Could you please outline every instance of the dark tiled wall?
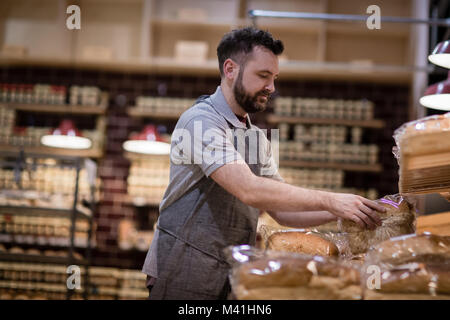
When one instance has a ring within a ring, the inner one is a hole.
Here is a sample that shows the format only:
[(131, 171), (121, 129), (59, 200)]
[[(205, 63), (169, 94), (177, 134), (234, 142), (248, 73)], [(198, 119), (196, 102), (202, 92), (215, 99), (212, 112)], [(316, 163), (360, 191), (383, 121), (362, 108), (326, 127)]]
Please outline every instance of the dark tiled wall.
[[(85, 85), (97, 86), (110, 93), (110, 102), (107, 114), (107, 138), (105, 156), (99, 162), (99, 174), (103, 182), (103, 195), (96, 214), (98, 248), (95, 253), (96, 264), (112, 265), (127, 261), (123, 266), (139, 268), (143, 262), (144, 254), (131, 253), (127, 254), (117, 249), (117, 223), (124, 218), (138, 219), (135, 207), (125, 201), (124, 195), (127, 189), (126, 181), (130, 164), (123, 156), (122, 145), (131, 131), (137, 131), (145, 124), (144, 120), (130, 118), (125, 114), (126, 107), (134, 104), (135, 97), (139, 95), (155, 95), (193, 98), (205, 94), (213, 93), (219, 83), (219, 79), (214, 77), (178, 76), (171, 76), (78, 70), (53, 68), (21, 67), (2, 67), (0, 71), (0, 82), (17, 83), (41, 83), (70, 86), (75, 85)], [(388, 126), (383, 130), (365, 129), (364, 143), (377, 143), (381, 150), (380, 158), (385, 170), (380, 174), (364, 173), (346, 173), (346, 185), (361, 188), (375, 187), (382, 195), (397, 192), (398, 175), (396, 162), (391, 152), (394, 141), (392, 137), (393, 131), (408, 119), (409, 85), (385, 85), (366, 83), (298, 80), (300, 81), (282, 81), (277, 84), (278, 93), (283, 96), (314, 97), (344, 99), (360, 99), (365, 98), (374, 102), (376, 106), (375, 117), (384, 120)], [(252, 117), (255, 124), (266, 128), (264, 113)], [(170, 129), (174, 124), (166, 123)], [(86, 124), (93, 119), (86, 119)], [(80, 123), (80, 128), (85, 124)]]

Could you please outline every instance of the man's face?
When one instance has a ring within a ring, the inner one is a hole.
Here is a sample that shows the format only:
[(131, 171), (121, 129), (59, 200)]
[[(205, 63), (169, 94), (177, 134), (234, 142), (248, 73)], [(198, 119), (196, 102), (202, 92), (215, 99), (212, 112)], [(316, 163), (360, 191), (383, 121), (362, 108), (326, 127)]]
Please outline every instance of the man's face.
[(279, 72), (278, 67), (278, 57), (266, 48), (258, 46), (254, 48), (247, 61), (244, 65), (240, 67), (238, 76), (234, 82), (233, 91), (236, 102), (248, 113), (253, 113), (263, 111), (266, 109), (270, 96), (275, 90), (274, 82), (277, 77)]

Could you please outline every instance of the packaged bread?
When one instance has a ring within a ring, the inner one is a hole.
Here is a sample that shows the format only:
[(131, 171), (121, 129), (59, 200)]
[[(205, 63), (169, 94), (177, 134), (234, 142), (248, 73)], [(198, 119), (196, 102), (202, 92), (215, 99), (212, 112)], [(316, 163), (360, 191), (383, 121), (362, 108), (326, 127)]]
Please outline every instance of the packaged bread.
[(388, 264), (392, 266), (399, 265), (411, 262), (420, 262), (437, 263), (450, 262), (450, 236), (441, 236), (428, 233), (418, 235), (414, 234), (396, 237), (380, 243), (372, 248), (366, 255), (366, 262), (373, 264)]
[(307, 229), (296, 229), (292, 228), (288, 229), (279, 229), (275, 227), (263, 225), (260, 229), (263, 245), (262, 247), (274, 251), (281, 251), (304, 254), (326, 256), (336, 256), (348, 257), (349, 255), (348, 241), (345, 234), (338, 232), (323, 231), (319, 233), (315, 228)]
[[(444, 152), (450, 150), (450, 112), (440, 115), (432, 115), (416, 120), (407, 122), (394, 131), (394, 139), (397, 145), (394, 150), (394, 154), (398, 160), (400, 159), (400, 155), (413, 154), (417, 155), (422, 154), (430, 154), (440, 152)], [(439, 140), (439, 144), (435, 142)]]
[[(409, 300), (422, 299), (450, 299), (450, 237), (428, 234), (416, 235), (414, 234), (390, 239), (375, 246), (366, 254), (366, 263), (362, 270), (366, 270), (371, 266), (376, 266), (380, 272), (379, 277), (379, 286), (375, 287), (367, 285), (364, 289), (364, 299), (405, 299)], [(365, 281), (361, 283), (367, 282), (368, 276), (364, 274)]]
[(337, 247), (334, 243), (319, 236), (319, 235), (312, 232), (298, 231), (292, 230), (290, 231), (281, 231), (272, 233), (267, 240), (267, 249), (297, 253), (302, 253), (311, 255), (332, 256), (339, 256), (339, 251)]
[(331, 257), (314, 256), (268, 250), (263, 251), (245, 245), (227, 248), (229, 257), (234, 260), (230, 278), (233, 293), (236, 298), (241, 300), (278, 299), (298, 300), (333, 299), (362, 299), (362, 293), (360, 282), (360, 272), (358, 268), (341, 260)]
[(339, 225), (341, 232), (345, 233), (347, 237), (350, 250), (354, 255), (366, 252), (370, 247), (393, 237), (414, 233), (416, 228), (416, 221), (415, 206), (403, 196), (397, 194), (395, 195), (388, 195), (375, 201), (386, 208), (386, 212), (377, 212), (381, 220), (382, 225), (373, 230), (364, 229), (354, 222), (350, 220), (340, 220)]
[(379, 289), (364, 290), (364, 300), (421, 300), (450, 300), (450, 264), (434, 263), (427, 264), (425, 263), (411, 263), (403, 265), (397, 266), (388, 270), (382, 270), (380, 277), (380, 284)]

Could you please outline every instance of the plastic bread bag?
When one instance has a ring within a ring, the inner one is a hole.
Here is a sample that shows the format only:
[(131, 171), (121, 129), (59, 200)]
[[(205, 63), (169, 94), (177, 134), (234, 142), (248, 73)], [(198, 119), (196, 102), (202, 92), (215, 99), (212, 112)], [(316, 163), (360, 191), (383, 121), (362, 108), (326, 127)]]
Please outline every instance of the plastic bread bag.
[(362, 299), (362, 293), (360, 282), (360, 271), (358, 267), (345, 261), (331, 257), (315, 256), (277, 251), (256, 249), (246, 245), (225, 248), (225, 253), (232, 267), (230, 274), (230, 281), (233, 295), (240, 300), (258, 300), (262, 299), (288, 300), (345, 299)]
[(414, 198), (402, 196), (398, 194), (387, 195), (376, 201), (387, 209), (385, 213), (377, 212), (383, 224), (372, 230), (364, 229), (354, 222), (350, 220), (339, 219), (338, 224), (340, 231), (346, 234), (350, 250), (353, 255), (365, 253), (370, 247), (388, 239), (401, 235), (414, 233), (416, 229), (416, 207)]
[(346, 256), (349, 251), (348, 249), (347, 238), (344, 234), (329, 232), (319, 232), (313, 229), (280, 229), (270, 226), (261, 226), (261, 232), (262, 240), (264, 244), (264, 248), (271, 250), (324, 256), (332, 256), (336, 257), (341, 256)]
[[(399, 162), (402, 153), (414, 152), (416, 154), (420, 154), (450, 149), (450, 139), (441, 139), (444, 137), (450, 137), (450, 112), (440, 115), (433, 115), (405, 123), (394, 131), (394, 135), (393, 135), (396, 145), (393, 149), (393, 154)], [(430, 138), (434, 140), (437, 136), (440, 144), (433, 143), (429, 143)]]
[(450, 236), (442, 236), (429, 233), (424, 233), (419, 235), (411, 234), (392, 238), (386, 241), (384, 241), (373, 247), (366, 253), (366, 262), (375, 265), (384, 265), (391, 267), (412, 262), (439, 263), (445, 262), (446, 263), (450, 262)]
[(366, 255), (366, 262), (362, 269), (362, 282), (367, 285), (363, 287), (365, 299), (450, 299), (450, 237), (427, 234), (411, 234), (390, 239), (373, 247)]

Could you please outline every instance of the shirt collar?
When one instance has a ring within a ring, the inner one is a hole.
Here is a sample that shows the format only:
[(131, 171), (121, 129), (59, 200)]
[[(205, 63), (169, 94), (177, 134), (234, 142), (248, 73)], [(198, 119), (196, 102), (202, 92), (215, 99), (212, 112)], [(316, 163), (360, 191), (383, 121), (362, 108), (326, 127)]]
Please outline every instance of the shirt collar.
[[(220, 86), (218, 86), (214, 94), (213, 93), (210, 97), (212, 104), (216, 111), (222, 115), (225, 119), (235, 127), (245, 129), (248, 127), (238, 119), (231, 109), (226, 100), (223, 94)], [(250, 128), (252, 126), (249, 115), (247, 113), (247, 120)]]

